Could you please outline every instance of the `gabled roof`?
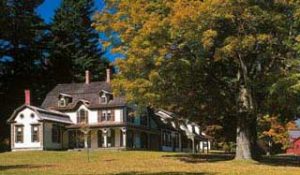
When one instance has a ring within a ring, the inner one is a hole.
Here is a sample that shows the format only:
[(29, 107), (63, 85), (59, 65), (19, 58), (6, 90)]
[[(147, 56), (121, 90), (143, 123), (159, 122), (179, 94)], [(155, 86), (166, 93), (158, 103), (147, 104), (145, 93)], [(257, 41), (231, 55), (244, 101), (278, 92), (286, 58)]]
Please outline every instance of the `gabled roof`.
[[(112, 90), (110, 84), (105, 81), (100, 81), (102, 82), (92, 82), (88, 84), (84, 83), (59, 84), (53, 89), (48, 93), (44, 101), (41, 106), (42, 108), (49, 109), (53, 109), (61, 111), (72, 110), (76, 108), (78, 103), (83, 100), (87, 101), (90, 103), (86, 106), (89, 108), (97, 108), (118, 107), (122, 107), (126, 105), (124, 97), (115, 97), (106, 104), (101, 104), (99, 98), (99, 94), (102, 90), (108, 93), (112, 93)], [(72, 98), (72, 102), (68, 104), (64, 107), (58, 107), (58, 98), (59, 94), (67, 94)]]
[(7, 121), (8, 123), (12, 123), (17, 115), (20, 111), (26, 108), (28, 108), (34, 111), (39, 118), (40, 120), (44, 120), (56, 122), (68, 124), (72, 124), (72, 122), (69, 117), (69, 116), (65, 114), (58, 111), (50, 110), (43, 109), (38, 107), (27, 105), (23, 105), (21, 106), (15, 110), (14, 111), (10, 118)]

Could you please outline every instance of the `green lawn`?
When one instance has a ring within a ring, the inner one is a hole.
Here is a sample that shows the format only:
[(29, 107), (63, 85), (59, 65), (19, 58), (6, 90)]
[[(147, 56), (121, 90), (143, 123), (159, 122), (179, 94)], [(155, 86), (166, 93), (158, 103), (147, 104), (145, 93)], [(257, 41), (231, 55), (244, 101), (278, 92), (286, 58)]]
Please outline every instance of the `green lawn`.
[(152, 175), (161, 174), (176, 175), (183, 174), (187, 175), (196, 174), (202, 175), (229, 174), (244, 174), (285, 175), (300, 174), (300, 160), (288, 157), (274, 157), (271, 159), (264, 159), (259, 162), (236, 161), (230, 160), (231, 156), (220, 154), (198, 155), (192, 156), (192, 155), (172, 153), (158, 152), (130, 151), (95, 151), (90, 153), (90, 162), (88, 162), (86, 152), (61, 152), (48, 151), (44, 152), (14, 152), (0, 153), (0, 174), (36, 174), (40, 175), (45, 174), (83, 174), (87, 175), (94, 174), (101, 174), (124, 175), (131, 174)]

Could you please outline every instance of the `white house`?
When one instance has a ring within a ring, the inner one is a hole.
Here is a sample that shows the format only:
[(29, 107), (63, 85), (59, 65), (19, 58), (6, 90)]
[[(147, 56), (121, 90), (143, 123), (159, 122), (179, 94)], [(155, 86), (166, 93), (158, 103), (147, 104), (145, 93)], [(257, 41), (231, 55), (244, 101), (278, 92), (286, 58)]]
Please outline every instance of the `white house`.
[(89, 71), (86, 71), (86, 79), (85, 83), (59, 84), (48, 93), (40, 108), (30, 105), (30, 91), (25, 90), (25, 104), (15, 110), (8, 121), (11, 127), (11, 147), (12, 151), (25, 150), (43, 150), (80, 149), (85, 147), (89, 147), (93, 149), (141, 149), (171, 151), (201, 151), (210, 149), (209, 139), (201, 131), (199, 126), (186, 120), (178, 124), (176, 116), (168, 111), (160, 110), (154, 112), (146, 109), (141, 112), (137, 112), (135, 105), (131, 105), (125, 102), (124, 97), (118, 97), (113, 95), (110, 83), (110, 71), (108, 68), (107, 73), (107, 80), (99, 82), (90, 82), (90, 78)]

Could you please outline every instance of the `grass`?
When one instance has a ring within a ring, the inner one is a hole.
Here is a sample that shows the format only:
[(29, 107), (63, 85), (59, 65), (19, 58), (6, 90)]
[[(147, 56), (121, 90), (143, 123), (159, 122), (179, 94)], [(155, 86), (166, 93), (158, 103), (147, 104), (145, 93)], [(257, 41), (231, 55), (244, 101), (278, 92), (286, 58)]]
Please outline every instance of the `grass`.
[(135, 151), (97, 151), (91, 152), (90, 161), (88, 163), (86, 152), (46, 151), (47, 152), (12, 152), (0, 153), (0, 174), (36, 174), (40, 175), (45, 174), (67, 174), (71, 175), (80, 174), (86, 175), (97, 174), (126, 175), (132, 174), (137, 175), (187, 175), (216, 175), (220, 174), (237, 175), (249, 174), (280, 175), (285, 175), (300, 174), (300, 161), (294, 157), (281, 157), (263, 158), (260, 162), (252, 161), (239, 161), (231, 160), (232, 156), (218, 153), (205, 155), (193, 155), (174, 153), (157, 152)]

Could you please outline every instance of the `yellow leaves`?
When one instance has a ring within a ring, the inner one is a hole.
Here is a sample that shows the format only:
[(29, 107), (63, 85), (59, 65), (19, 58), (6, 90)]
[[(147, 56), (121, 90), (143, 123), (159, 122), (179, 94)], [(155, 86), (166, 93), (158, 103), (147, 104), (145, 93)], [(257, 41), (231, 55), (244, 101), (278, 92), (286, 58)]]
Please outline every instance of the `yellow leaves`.
[(286, 124), (286, 128), (289, 130), (296, 129), (297, 127), (296, 123), (293, 121), (291, 121)]
[(159, 80), (160, 76), (158, 72), (154, 70), (152, 70), (149, 75), (149, 79), (151, 82), (155, 82)]
[(204, 32), (203, 32), (201, 41), (203, 45), (204, 49), (209, 50), (210, 50), (213, 45), (214, 45), (215, 39), (216, 38), (218, 34), (217, 31), (215, 31), (211, 29), (208, 30)]
[(298, 42), (300, 42), (300, 35), (299, 35), (294, 39)]
[(235, 58), (236, 56), (236, 54), (240, 44), (240, 41), (235, 37), (227, 37), (224, 43), (225, 45), (222, 47), (217, 49), (215, 54), (214, 57), (215, 61), (218, 61), (225, 58)]
[(257, 39), (258, 44), (261, 44), (270, 43), (271, 39), (272, 41), (272, 36), (268, 34), (258, 34), (256, 39)]
[(265, 129), (262, 131), (262, 135), (259, 137), (265, 137), (263, 136), (271, 137), (272, 139), (275, 143), (279, 143), (283, 145), (283, 148), (286, 148), (288, 144), (288, 130), (291, 129), (295, 129), (296, 127), (295, 121), (294, 123), (293, 121), (286, 123), (288, 124), (284, 124), (280, 122), (278, 116), (274, 116), (266, 115), (259, 119), (258, 124), (259, 122), (259, 127)]

